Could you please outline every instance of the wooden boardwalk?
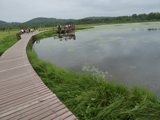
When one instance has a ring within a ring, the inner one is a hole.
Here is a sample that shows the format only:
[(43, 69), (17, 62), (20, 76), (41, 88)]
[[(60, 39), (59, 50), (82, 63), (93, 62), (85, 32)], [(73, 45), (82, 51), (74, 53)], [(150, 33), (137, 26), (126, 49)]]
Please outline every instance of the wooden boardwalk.
[(30, 38), (36, 33), (31, 33), (29, 34), (25, 34), (21, 35), (22, 40), (20, 40), (14, 45), (6, 51), (5, 52), (0, 58), (0, 120), (26, 120), (30, 119), (35, 120), (52, 120), (50, 119), (57, 120), (77, 120), (77, 119), (56, 96), (56, 95), (51, 92), (45, 85), (36, 73), (30, 64), (27, 57), (26, 51), (26, 47)]

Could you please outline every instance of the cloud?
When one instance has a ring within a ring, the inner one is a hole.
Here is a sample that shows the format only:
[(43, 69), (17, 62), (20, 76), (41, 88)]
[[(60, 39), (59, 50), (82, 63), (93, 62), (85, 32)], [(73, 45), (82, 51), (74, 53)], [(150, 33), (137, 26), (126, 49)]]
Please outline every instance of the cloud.
[(145, 13), (156, 12), (160, 11), (160, 1), (158, 0), (147, 1), (145, 0), (94, 0), (67, 0), (69, 1), (63, 0), (35, 0), (29, 0), (25, 1), (21, 0), (1, 0), (0, 3), (0, 10), (1, 20), (8, 21), (13, 22), (11, 21), (24, 22), (33, 18), (38, 17), (46, 17), (50, 18), (52, 17), (57, 18), (70, 19), (68, 18), (77, 19), (93, 16), (116, 16), (131, 15), (135, 13), (138, 14)]

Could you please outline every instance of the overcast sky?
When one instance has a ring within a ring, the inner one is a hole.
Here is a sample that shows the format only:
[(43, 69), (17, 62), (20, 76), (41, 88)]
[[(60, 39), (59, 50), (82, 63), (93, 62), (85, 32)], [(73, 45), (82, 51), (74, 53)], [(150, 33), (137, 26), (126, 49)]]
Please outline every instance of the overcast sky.
[(145, 13), (147, 14), (151, 12), (160, 12), (160, 0), (0, 0), (0, 20), (8, 22), (25, 22), (34, 18), (39, 17), (55, 18), (70, 19), (79, 19), (87, 17), (98, 16), (120, 16), (136, 14), (141, 14)]

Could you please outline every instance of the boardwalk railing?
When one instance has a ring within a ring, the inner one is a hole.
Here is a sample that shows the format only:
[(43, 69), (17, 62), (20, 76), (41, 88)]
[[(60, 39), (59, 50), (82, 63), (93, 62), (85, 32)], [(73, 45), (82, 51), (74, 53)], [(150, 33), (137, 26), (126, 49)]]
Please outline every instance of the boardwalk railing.
[(17, 40), (20, 40), (21, 38), (21, 33), (17, 33), (16, 36), (17, 36)]

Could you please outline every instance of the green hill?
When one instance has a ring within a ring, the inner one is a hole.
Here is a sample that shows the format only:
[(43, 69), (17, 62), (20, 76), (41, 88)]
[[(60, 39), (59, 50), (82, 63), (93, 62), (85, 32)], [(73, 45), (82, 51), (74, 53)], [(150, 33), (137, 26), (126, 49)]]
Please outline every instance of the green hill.
[(21, 23), (15, 22), (9, 23), (2, 21), (0, 21), (0, 27), (3, 26), (7, 27), (9, 26), (15, 28), (33, 27), (47, 27), (60, 25), (73, 24), (77, 24), (75, 25), (82, 24), (89, 24), (106, 23), (128, 23), (139, 22), (156, 21), (160, 21), (160, 13), (158, 12), (152, 12), (148, 14), (134, 14), (130, 16), (126, 16), (110, 17), (88, 17), (81, 19), (75, 20), (77, 19), (64, 19), (48, 18), (40, 17), (32, 19), (28, 21)]
[(51, 18), (37, 17), (39, 18), (35, 18), (26, 22), (22, 23), (22, 25), (29, 26), (39, 26), (44, 27), (53, 26), (57, 26), (59, 23), (59, 25), (62, 24), (60, 25), (68, 24), (72, 24), (77, 20), (71, 19), (61, 19)]
[(16, 22), (9, 22), (1, 21), (0, 19), (0, 27), (4, 26), (5, 27), (17, 25), (21, 24), (20, 23)]
[(0, 20), (0, 26), (6, 26), (7, 24), (7, 22), (3, 21)]

